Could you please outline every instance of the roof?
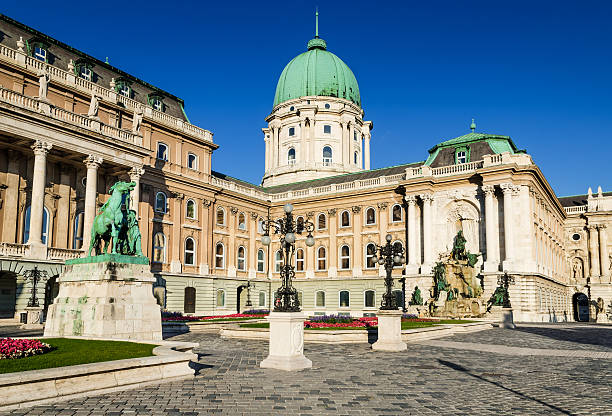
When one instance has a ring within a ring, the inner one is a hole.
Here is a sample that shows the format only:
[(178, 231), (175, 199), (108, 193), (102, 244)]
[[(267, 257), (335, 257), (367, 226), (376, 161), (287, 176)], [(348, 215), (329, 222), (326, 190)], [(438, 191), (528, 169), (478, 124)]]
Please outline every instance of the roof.
[(411, 167), (417, 167), (422, 165), (424, 161), (383, 168), (352, 173), (333, 176), (325, 178), (311, 180), (280, 185), (269, 187), (262, 187), (234, 178), (212, 170), (212, 175), (218, 178), (230, 181), (259, 190), (259, 191), (276, 194), (285, 192), (310, 188), (350, 182), (358, 180), (370, 179), (380, 177), (404, 173), (406, 168)]
[(483, 133), (470, 132), (470, 133), (451, 139), (442, 142), (437, 144), (429, 150), (429, 156), (425, 164), (430, 165), (437, 155), (440, 149), (451, 147), (455, 147), (459, 145), (466, 145), (471, 143), (484, 141), (488, 143), (494, 153), (498, 154), (506, 152), (515, 153), (521, 153), (525, 150), (519, 150), (509, 136)]
[[(562, 206), (565, 207), (580, 206), (587, 205), (588, 194), (582, 194), (584, 195), (579, 195), (560, 197), (558, 198)], [(603, 192), (602, 195), (606, 197), (612, 196), (612, 192)], [(595, 197), (598, 195), (596, 193), (592, 195)]]

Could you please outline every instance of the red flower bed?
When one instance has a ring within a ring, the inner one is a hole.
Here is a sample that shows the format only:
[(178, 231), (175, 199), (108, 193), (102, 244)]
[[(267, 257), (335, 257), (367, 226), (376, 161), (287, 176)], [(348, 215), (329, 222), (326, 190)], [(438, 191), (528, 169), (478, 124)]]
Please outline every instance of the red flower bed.
[(363, 317), (355, 319), (351, 322), (335, 323), (320, 322), (308, 321), (308, 320), (304, 322), (304, 327), (307, 328), (357, 328), (361, 327), (364, 328), (377, 327), (377, 317)]
[(265, 314), (237, 314), (224, 315), (214, 316), (182, 316), (162, 317), (162, 321), (167, 322), (174, 322), (197, 321), (203, 321), (215, 319), (236, 318), (262, 318), (266, 316)]
[(51, 350), (51, 346), (38, 340), (20, 339), (2, 338), (0, 341), (0, 359), (14, 359), (43, 354)]

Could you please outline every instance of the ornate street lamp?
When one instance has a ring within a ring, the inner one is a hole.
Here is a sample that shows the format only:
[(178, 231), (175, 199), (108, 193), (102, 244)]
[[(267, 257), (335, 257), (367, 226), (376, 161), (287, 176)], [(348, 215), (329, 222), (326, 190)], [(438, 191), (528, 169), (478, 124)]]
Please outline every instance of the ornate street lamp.
[(514, 277), (505, 272), (503, 275), (499, 276), (497, 282), (499, 286), (503, 287), (504, 290), (503, 295), (503, 299), (502, 308), (512, 308), (511, 303), (509, 297), (509, 285), (516, 283)]
[(36, 265), (34, 269), (28, 270), (24, 272), (24, 278), (32, 280), (32, 286), (30, 299), (28, 301), (27, 307), (39, 307), (39, 303), (36, 295), (37, 285), (40, 281), (48, 279), (48, 275), (46, 271), (39, 271)]
[(385, 281), (386, 291), (383, 295), (381, 303), (381, 310), (397, 310), (400, 305), (398, 305), (395, 297), (392, 292), (393, 283), (392, 272), (395, 265), (401, 265), (405, 263), (404, 250), (400, 245), (391, 245), (392, 236), (389, 234), (386, 235), (386, 245), (382, 246), (376, 245), (378, 256), (374, 256), (373, 261), (385, 266), (386, 274)]
[(302, 221), (294, 221), (292, 213), (294, 207), (288, 202), (284, 207), (285, 217), (273, 221), (269, 218), (263, 222), (264, 233), (262, 240), (262, 244), (269, 246), (271, 242), (270, 232), (280, 235), (281, 249), (283, 257), (283, 262), (280, 269), (280, 273), (282, 281), (281, 287), (275, 292), (274, 301), (274, 312), (300, 312), (300, 307), (297, 290), (292, 285), (292, 280), (295, 275), (294, 267), (292, 263), (293, 255), (295, 251), (296, 234), (302, 234), (305, 230), (308, 234), (305, 242), (307, 246), (312, 247), (315, 242), (312, 233), (314, 230), (314, 225), (310, 220)]
[(246, 307), (252, 307), (251, 296), (251, 288), (254, 288), (255, 286), (253, 283), (252, 285), (250, 279), (245, 286), (247, 290), (247, 300), (245, 304)]

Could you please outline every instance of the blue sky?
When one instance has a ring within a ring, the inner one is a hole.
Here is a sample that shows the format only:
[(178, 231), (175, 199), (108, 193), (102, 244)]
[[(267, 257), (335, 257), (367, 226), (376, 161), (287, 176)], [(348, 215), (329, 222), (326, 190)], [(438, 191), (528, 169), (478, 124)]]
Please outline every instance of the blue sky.
[(439, 141), (467, 133), (472, 116), (477, 120), (477, 131), (511, 136), (518, 147), (527, 149), (559, 196), (586, 193), (588, 186), (612, 190), (612, 5), (612, 1), (524, 1), (501, 2), (484, 1), (372, 2), (368, 1), (196, 2), (100, 2), (66, 1), (53, 3), (37, 1), (3, 0), (0, 12), (35, 28), (102, 60), (107, 56), (112, 64), (184, 99), (191, 122), (212, 131), (220, 148), (213, 154), (213, 169), (258, 184), (264, 172), (264, 144), (261, 129), (272, 106), (277, 79), (287, 62), (306, 49), (306, 43), (314, 34), (314, 7), (320, 6), (320, 36), (327, 41), (328, 49), (345, 61), (357, 76), (366, 119), (372, 120), (372, 168), (425, 160), (428, 149)]

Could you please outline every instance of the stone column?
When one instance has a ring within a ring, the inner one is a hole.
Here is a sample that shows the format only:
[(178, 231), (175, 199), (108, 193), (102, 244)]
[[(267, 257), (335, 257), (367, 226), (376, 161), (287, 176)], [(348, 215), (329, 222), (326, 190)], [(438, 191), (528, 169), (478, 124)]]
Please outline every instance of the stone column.
[(59, 198), (57, 202), (56, 227), (55, 247), (73, 249), (74, 229), (70, 232), (71, 228), (74, 228), (74, 220), (76, 212), (71, 212), (70, 205), (71, 183), (71, 166), (61, 165), (59, 191)]
[(257, 212), (250, 212), (250, 219), (248, 227), (249, 234), (248, 261), (248, 274), (249, 278), (256, 278), (257, 276), (256, 272), (257, 268), (257, 249), (256, 245), (257, 225), (257, 220), (259, 216)]
[(227, 246), (227, 251), (226, 264), (228, 276), (233, 277), (237, 276), (236, 257), (236, 235), (238, 208), (234, 207), (230, 207), (229, 212), (227, 225), (229, 233), (229, 240)]
[(145, 172), (142, 167), (134, 167), (129, 172), (130, 180), (136, 184), (136, 185), (131, 193), (131, 208), (136, 212), (137, 218), (140, 218), (139, 204), (140, 200), (140, 179)]
[(336, 237), (337, 231), (337, 216), (336, 218), (337, 208), (328, 209), (329, 229), (328, 227), (329, 237), (329, 254), (328, 273), (328, 277), (337, 277), (338, 263), (338, 252), (339, 248), (336, 243), (337, 239)]
[(494, 185), (483, 185), (482, 190), (485, 195), (485, 221), (486, 233), (485, 237), (486, 245), (486, 260), (484, 264), (484, 271), (498, 271), (499, 267), (499, 253), (497, 252), (495, 243), (498, 238), (498, 233), (495, 227), (497, 214), (494, 205), (494, 196), (495, 190)]
[[(610, 272), (609, 267), (610, 269), (609, 259), (607, 249), (607, 225), (601, 224), (599, 227), (599, 247), (601, 263), (601, 276), (610, 277)], [(605, 282), (602, 281), (602, 283), (607, 283), (607, 281)]]
[(42, 254), (44, 250), (40, 248), (43, 244), (41, 239), (44, 207), (44, 202), (46, 178), (46, 156), (53, 145), (38, 139), (32, 147), (35, 157), (33, 172), (32, 191), (30, 214), (29, 236), (28, 243), (32, 246), (30, 250), (37, 251), (34, 255), (38, 258), (46, 257), (46, 253)]
[(344, 122), (340, 122), (341, 128), (342, 139), (341, 143), (342, 163), (343, 167), (344, 167), (348, 166), (349, 162), (350, 159), (348, 158), (349, 152), (349, 146), (347, 138), (348, 136), (348, 123)]
[(269, 164), (270, 156), (270, 152), (271, 148), (270, 143), (269, 132), (264, 131), (265, 152), (265, 172), (268, 172), (270, 168), (270, 162)]
[(19, 202), (19, 184), (20, 180), (19, 169), (19, 163), (22, 158), (22, 154), (10, 149), (7, 152), (7, 158), (8, 162), (6, 180), (6, 188), (4, 192), (3, 215), (2, 242), (17, 243), (17, 229), (19, 214), (18, 210)]
[(432, 233), (432, 208), (433, 196), (429, 194), (420, 195), (423, 202), (423, 243), (424, 253), (423, 264), (421, 268), (421, 273), (424, 274), (430, 273), (434, 262), (432, 247), (433, 236)]
[(598, 238), (597, 225), (588, 225), (589, 243), (590, 267), (590, 277), (596, 277), (600, 276), (599, 267), (599, 261)]
[(513, 214), (512, 195), (515, 187), (510, 183), (502, 183), (500, 186), (503, 192), (504, 226), (505, 258), (503, 265), (504, 270), (508, 270), (511, 269), (514, 258), (513, 223)]
[(299, 150), (296, 150), (296, 159), (295, 163), (300, 166), (305, 167), (306, 161), (306, 152), (307, 142), (308, 130), (306, 127), (307, 119), (300, 119), (300, 130), (301, 140)]
[(181, 254), (184, 249), (184, 244), (181, 235), (181, 228), (185, 214), (182, 207), (182, 202), (184, 199), (185, 195), (181, 193), (175, 193), (173, 196), (173, 211), (171, 214), (174, 224), (172, 228), (172, 238), (170, 239), (171, 253), (170, 272), (175, 273), (181, 273), (182, 269)]
[(272, 170), (278, 166), (278, 154), (277, 156), (278, 150), (278, 135), (279, 129), (275, 126), (271, 126), (272, 132), (272, 146), (271, 159), (269, 167), (270, 170)]
[(363, 275), (363, 271), (362, 268), (365, 254), (363, 245), (361, 232), (362, 230), (362, 223), (361, 206), (353, 206), (352, 209), (353, 241), (353, 252), (354, 254), (352, 258), (353, 262), (353, 277), (359, 277)]
[(87, 251), (90, 246), (91, 234), (91, 230), (96, 213), (96, 203), (97, 189), (98, 169), (103, 162), (103, 158), (92, 155), (90, 155), (83, 161), (87, 168), (84, 217), (83, 228), (83, 244), (82, 248)]
[(212, 234), (212, 226), (209, 220), (209, 208), (212, 202), (207, 199), (202, 199), (202, 208), (201, 212), (200, 223), (202, 228), (201, 237), (199, 242), (200, 252), (200, 259), (199, 274), (204, 275), (208, 275), (210, 271), (209, 266), (209, 261), (208, 257), (209, 249), (209, 235)]
[(417, 239), (417, 228), (416, 207), (417, 199), (415, 195), (406, 195), (405, 199), (408, 205), (407, 216), (408, 214), (408, 237), (407, 248), (408, 252), (407, 255), (408, 263), (406, 267), (406, 274), (414, 274), (418, 273)]
[(365, 170), (369, 170), (371, 169), (370, 164), (370, 142), (371, 136), (369, 133), (365, 133), (364, 136), (364, 147), (363, 152), (364, 156)]
[(353, 154), (354, 144), (353, 146), (354, 140), (354, 131), (355, 131), (354, 127), (354, 123), (349, 123), (348, 127), (349, 127), (348, 133), (347, 144), (347, 150), (348, 156), (347, 154), (349, 165), (352, 165), (354, 161)]

